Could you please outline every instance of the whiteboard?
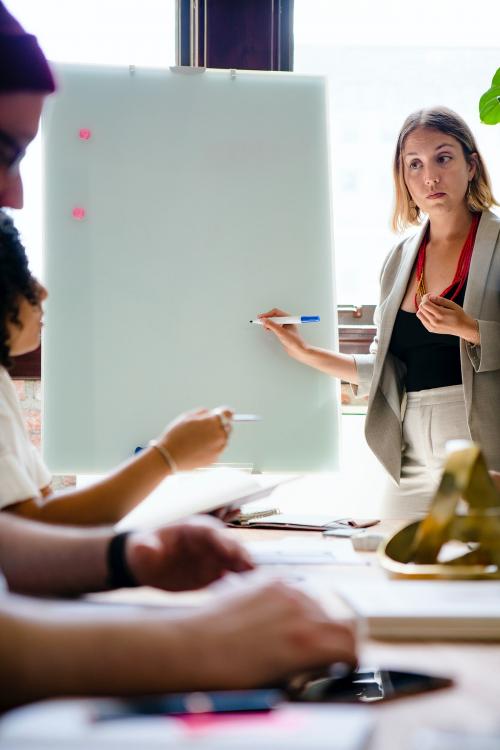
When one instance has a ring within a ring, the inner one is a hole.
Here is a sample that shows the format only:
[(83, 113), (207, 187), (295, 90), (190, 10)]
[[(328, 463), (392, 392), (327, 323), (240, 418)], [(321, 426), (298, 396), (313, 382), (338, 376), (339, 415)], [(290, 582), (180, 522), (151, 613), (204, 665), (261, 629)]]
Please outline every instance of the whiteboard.
[(290, 360), (270, 333), (248, 322), (259, 313), (276, 305), (296, 314), (319, 314), (322, 323), (307, 326), (307, 340), (325, 347), (336, 347), (336, 316), (333, 288), (331, 211), (325, 82), (324, 77), (277, 73), (214, 71), (197, 72), (109, 67), (65, 66), (58, 68), (60, 92), (49, 104), (43, 122), (45, 173), (45, 240), (44, 277), (50, 293), (46, 308), (43, 348), (44, 457), (53, 472), (97, 473), (111, 468), (153, 437), (177, 414), (196, 406), (230, 405), (237, 411), (262, 415), (262, 422), (237, 424), (221, 462), (273, 471), (313, 471), (337, 468), (339, 438), (338, 387), (332, 378)]

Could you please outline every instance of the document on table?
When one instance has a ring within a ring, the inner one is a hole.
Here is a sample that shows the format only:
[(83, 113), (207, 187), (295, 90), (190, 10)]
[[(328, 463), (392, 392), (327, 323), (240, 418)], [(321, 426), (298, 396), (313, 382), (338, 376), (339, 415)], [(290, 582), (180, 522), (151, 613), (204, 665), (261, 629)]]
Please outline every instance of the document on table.
[(307, 745), (308, 750), (365, 750), (375, 722), (363, 707), (344, 707), (329, 705), (303, 706), (284, 703), (270, 712), (239, 714), (200, 714), (181, 717), (165, 716), (146, 716), (98, 722), (92, 719), (97, 701), (52, 701), (36, 704), (7, 713), (0, 720), (0, 743), (3, 750), (50, 750), (66, 748), (73, 750), (157, 750), (302, 750)]
[(335, 583), (335, 589), (357, 614), (366, 620), (371, 637), (385, 637), (395, 639), (425, 639), (429, 638), (471, 640), (487, 640), (500, 641), (500, 581), (448, 581), (444, 580), (418, 581), (385, 580), (366, 583), (351, 580), (347, 586), (341, 582)]
[(303, 539), (302, 537), (290, 536), (280, 540), (258, 541), (245, 543), (245, 547), (249, 552), (255, 564), (262, 565), (367, 565), (367, 560), (354, 551), (350, 539), (332, 541), (316, 537), (312, 539)]

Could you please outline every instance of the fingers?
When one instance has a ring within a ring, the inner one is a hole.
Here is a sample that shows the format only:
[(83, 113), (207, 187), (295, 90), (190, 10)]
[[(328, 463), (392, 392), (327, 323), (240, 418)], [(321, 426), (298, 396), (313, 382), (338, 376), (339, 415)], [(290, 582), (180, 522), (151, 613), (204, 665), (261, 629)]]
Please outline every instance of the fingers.
[(186, 525), (192, 527), (197, 527), (210, 528), (215, 529), (221, 531), (225, 528), (224, 523), (217, 517), (211, 514), (202, 514), (193, 516), (181, 525)]
[(427, 315), (432, 317), (436, 315), (441, 315), (440, 310), (438, 305), (434, 304), (434, 302), (430, 299), (430, 295), (426, 294), (422, 299), (417, 312), (417, 317), (421, 314)]
[(271, 317), (281, 317), (285, 316), (286, 317), (290, 315), (290, 313), (284, 311), (278, 308), (273, 308), (273, 309), (266, 312), (258, 315), (258, 318), (261, 319)]
[(263, 326), (267, 329), (272, 331), (278, 334), (281, 333), (282, 330), (284, 326), (276, 323), (274, 321), (264, 318), (263, 319)]
[(225, 535), (214, 530), (208, 530), (203, 539), (204, 545), (204, 549), (208, 559), (210, 559), (219, 565), (221, 573), (228, 571), (237, 572), (242, 572), (251, 570), (255, 567), (250, 557), (245, 548), (235, 541)]
[(452, 309), (456, 309), (460, 307), (457, 304), (451, 300), (447, 299), (447, 298), (435, 295), (428, 294), (424, 296), (427, 297), (431, 304), (438, 305), (436, 306)]
[(207, 466), (213, 463), (221, 452), (225, 449), (232, 426), (233, 410), (227, 406), (221, 406), (216, 409), (210, 410), (200, 408), (182, 415), (168, 425), (160, 440), (173, 458), (180, 470), (188, 470), (201, 466)]
[(319, 637), (319, 642), (323, 649), (325, 657), (332, 663), (342, 663), (347, 665), (353, 669), (358, 666), (358, 660), (356, 654), (356, 640), (353, 628), (347, 625), (329, 620), (329, 621), (324, 623), (322, 636)]
[(181, 532), (182, 544), (182, 555), (179, 547), (179, 554), (184, 557), (185, 563), (195, 564), (200, 572), (210, 571), (210, 579), (214, 580), (227, 572), (242, 572), (252, 570), (254, 566), (249, 555), (244, 547), (219, 530), (223, 527), (222, 523), (211, 518), (209, 519), (193, 519), (190, 523), (177, 526)]
[(436, 297), (433, 295), (425, 294), (416, 313), (417, 317), (430, 332), (439, 332), (439, 326), (445, 323), (447, 313), (443, 306), (434, 303), (433, 299), (430, 299)]
[(228, 437), (232, 429), (232, 419), (234, 412), (227, 406), (220, 406), (212, 410), (212, 414), (218, 418), (221, 426)]
[(235, 508), (231, 505), (227, 505), (213, 511), (211, 514), (225, 523), (231, 522), (241, 514), (241, 508)]
[(285, 325), (279, 324), (267, 319), (264, 319), (263, 326), (266, 330), (272, 331), (277, 337), (277, 338), (283, 342), (288, 342), (291, 330), (295, 334), (297, 330), (296, 326), (292, 324), (287, 324)]

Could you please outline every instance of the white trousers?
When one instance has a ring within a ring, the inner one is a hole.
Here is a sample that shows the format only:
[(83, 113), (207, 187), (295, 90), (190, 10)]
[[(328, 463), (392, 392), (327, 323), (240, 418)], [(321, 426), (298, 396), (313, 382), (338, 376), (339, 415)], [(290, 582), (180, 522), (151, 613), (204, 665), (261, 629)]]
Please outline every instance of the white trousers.
[(447, 441), (455, 439), (471, 439), (466, 417), (463, 386), (457, 385), (408, 393), (403, 420), (403, 449), (401, 479), (398, 487), (392, 480), (388, 483), (383, 502), (383, 516), (387, 518), (419, 518), (425, 514), (439, 484), (446, 452), (445, 447)]

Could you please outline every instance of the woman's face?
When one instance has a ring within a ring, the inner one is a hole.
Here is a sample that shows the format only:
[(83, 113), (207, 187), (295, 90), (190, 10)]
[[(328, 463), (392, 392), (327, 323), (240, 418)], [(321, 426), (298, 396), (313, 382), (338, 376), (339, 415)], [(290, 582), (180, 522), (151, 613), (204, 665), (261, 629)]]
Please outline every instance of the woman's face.
[(29, 143), (33, 140), (37, 132), (44, 99), (44, 94), (26, 92), (7, 94), (0, 94), (0, 208), (23, 208), (23, 191), (22, 182), (19, 170), (19, 164)]
[(18, 356), (37, 349), (40, 344), (43, 312), (42, 304), (48, 295), (47, 290), (38, 282), (36, 282), (36, 292), (38, 299), (38, 303), (32, 304), (25, 296), (20, 296), (18, 301), (19, 307), (18, 318), (20, 325), (7, 320), (8, 343), (9, 353), (13, 356)]
[(411, 133), (406, 139), (402, 152), (403, 162), (404, 178), (412, 199), (421, 210), (431, 216), (452, 211), (458, 207), (466, 205), (465, 198), (469, 182), (474, 176), (476, 169), (475, 155), (472, 155), (471, 163), (467, 163), (461, 144), (456, 138), (437, 130), (426, 128), (419, 128)]

